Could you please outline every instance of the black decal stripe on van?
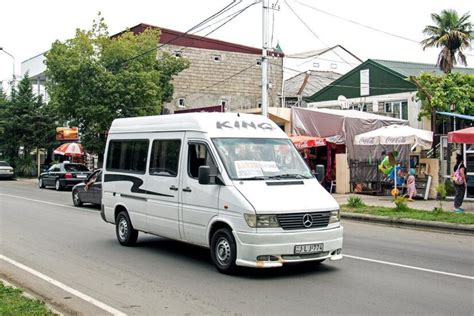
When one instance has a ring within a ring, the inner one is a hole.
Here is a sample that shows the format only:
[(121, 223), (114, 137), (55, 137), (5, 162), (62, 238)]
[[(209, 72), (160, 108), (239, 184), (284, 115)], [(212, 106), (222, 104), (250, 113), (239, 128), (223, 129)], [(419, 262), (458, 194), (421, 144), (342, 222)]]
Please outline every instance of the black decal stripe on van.
[(121, 194), (121, 197), (132, 199), (147, 201), (147, 199), (143, 197), (135, 196), (131, 195)]
[(280, 181), (276, 182), (266, 182), (267, 185), (272, 186), (290, 185), (302, 185), (305, 183), (302, 181)]
[(175, 197), (172, 195), (164, 194), (146, 190), (140, 189), (140, 186), (143, 185), (143, 180), (137, 177), (132, 176), (128, 175), (114, 174), (105, 174), (104, 182), (126, 181), (132, 182), (133, 184), (131, 190), (131, 192), (136, 193), (146, 194), (159, 196), (170, 197)]

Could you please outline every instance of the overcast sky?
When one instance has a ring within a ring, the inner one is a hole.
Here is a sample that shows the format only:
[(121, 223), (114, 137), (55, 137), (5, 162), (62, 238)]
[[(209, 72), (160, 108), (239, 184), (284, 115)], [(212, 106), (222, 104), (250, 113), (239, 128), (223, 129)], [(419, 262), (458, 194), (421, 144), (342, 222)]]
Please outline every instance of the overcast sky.
[[(418, 41), (423, 38), (422, 29), (431, 22), (430, 14), (449, 8), (455, 9), (459, 13), (474, 12), (473, 2), (465, 0), (453, 0), (419, 1), (413, 0), (379, 1), (361, 0), (357, 1), (287, 0), (290, 5), (310, 28), (312, 32), (293, 14), (283, 0), (277, 2), (281, 9), (275, 12), (273, 40), (275, 45), (277, 40), (285, 53), (296, 53), (340, 44), (364, 60), (370, 58), (435, 63), (438, 50), (431, 49), (424, 52), (419, 44), (370, 30), (335, 18), (313, 10), (302, 3), (372, 27)], [(111, 34), (118, 32), (140, 23), (145, 23), (181, 31), (185, 31), (225, 6), (231, 0), (181, 0), (163, 1), (84, 0), (80, 1), (50, 0), (39, 1), (21, 0), (10, 0), (1, 2), (0, 11), (0, 46), (13, 55), (16, 61), (16, 75), (20, 74), (21, 62), (49, 49), (54, 40), (64, 40), (73, 37), (76, 28), (89, 29), (98, 11), (102, 12)], [(256, 4), (209, 37), (255, 47), (261, 47), (261, 24), (262, 4)], [(12, 58), (0, 51), (0, 80), (9, 80), (12, 76)], [(467, 52), (468, 64), (474, 68), (474, 53), (471, 47)], [(243, 0), (236, 9), (254, 2), (253, 0)], [(270, 4), (278, 1), (270, 0)]]

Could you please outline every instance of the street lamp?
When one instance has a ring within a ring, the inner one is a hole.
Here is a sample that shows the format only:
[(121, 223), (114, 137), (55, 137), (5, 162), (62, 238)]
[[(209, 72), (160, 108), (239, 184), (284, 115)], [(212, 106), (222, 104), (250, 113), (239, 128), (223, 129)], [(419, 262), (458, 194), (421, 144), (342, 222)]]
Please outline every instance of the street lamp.
[(12, 85), (14, 88), (15, 84), (15, 57), (11, 54), (9, 52), (5, 51), (3, 47), (0, 47), (0, 51), (2, 51), (8, 55), (13, 59), (13, 74)]

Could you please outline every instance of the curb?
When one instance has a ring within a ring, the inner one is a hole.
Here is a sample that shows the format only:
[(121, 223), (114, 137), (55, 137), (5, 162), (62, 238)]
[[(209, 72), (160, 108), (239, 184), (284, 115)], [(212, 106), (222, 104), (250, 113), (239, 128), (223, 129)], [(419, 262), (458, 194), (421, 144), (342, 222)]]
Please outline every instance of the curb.
[(426, 229), (427, 228), (438, 230), (448, 231), (452, 232), (461, 233), (466, 233), (474, 236), (474, 225), (459, 224), (440, 222), (417, 220), (411, 219), (395, 218), (365, 214), (360, 214), (345, 212), (341, 212), (341, 218), (362, 221), (373, 222), (391, 225), (399, 225), (415, 227), (422, 228)]

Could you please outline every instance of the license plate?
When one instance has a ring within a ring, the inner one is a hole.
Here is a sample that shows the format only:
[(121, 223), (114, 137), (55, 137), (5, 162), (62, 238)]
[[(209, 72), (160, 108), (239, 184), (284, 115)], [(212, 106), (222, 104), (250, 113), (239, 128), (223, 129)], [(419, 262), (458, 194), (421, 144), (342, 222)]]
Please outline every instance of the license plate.
[(77, 175), (77, 178), (85, 178), (88, 176), (86, 175)]
[(296, 245), (294, 249), (294, 254), (311, 254), (318, 253), (323, 251), (323, 243), (320, 243), (316, 244), (312, 244), (300, 245)]

